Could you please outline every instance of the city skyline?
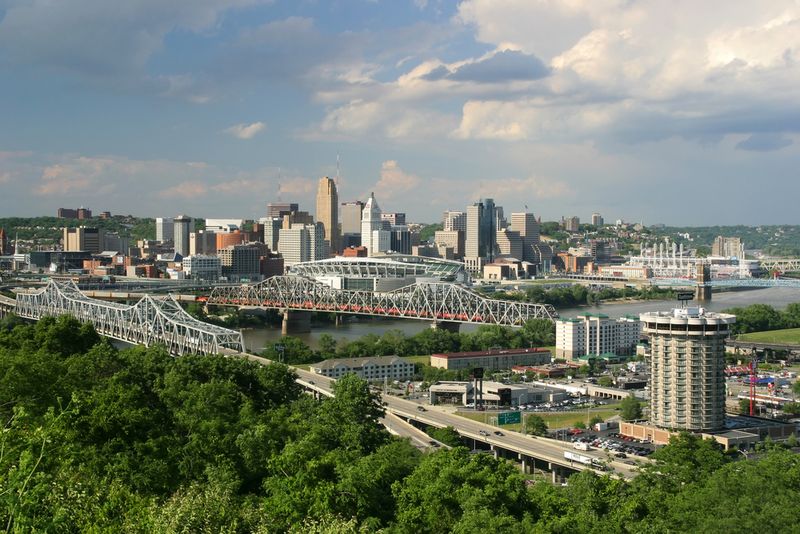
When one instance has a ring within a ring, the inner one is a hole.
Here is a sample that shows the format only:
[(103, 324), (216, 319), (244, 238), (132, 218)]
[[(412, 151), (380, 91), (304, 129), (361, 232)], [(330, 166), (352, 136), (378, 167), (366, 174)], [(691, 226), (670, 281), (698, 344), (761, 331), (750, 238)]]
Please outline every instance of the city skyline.
[[(154, 3), (132, 0), (122, 15), (116, 8), (82, 0), (56, 4), (12, 0), (0, 6), (0, 67), (5, 75), (0, 94), (4, 127), (0, 133), (0, 212), (8, 216), (43, 215), (65, 205), (151, 216), (185, 214), (258, 219), (266, 202), (290, 201), (313, 207), (319, 178), (339, 175), (339, 201), (365, 200), (375, 190), (383, 209), (407, 213), (410, 221), (437, 222), (443, 210), (460, 209), (489, 196), (510, 213), (529, 209), (547, 221), (577, 213), (586, 222), (595, 211), (607, 218), (675, 225), (738, 224), (784, 224), (794, 222), (800, 115), (796, 81), (800, 72), (800, 5), (787, 1), (738, 3), (735, 10), (720, 2), (676, 6), (664, 0), (647, 4), (611, 2), (440, 1), (303, 3), (251, 0)], [(745, 194), (756, 187), (766, 195)]]

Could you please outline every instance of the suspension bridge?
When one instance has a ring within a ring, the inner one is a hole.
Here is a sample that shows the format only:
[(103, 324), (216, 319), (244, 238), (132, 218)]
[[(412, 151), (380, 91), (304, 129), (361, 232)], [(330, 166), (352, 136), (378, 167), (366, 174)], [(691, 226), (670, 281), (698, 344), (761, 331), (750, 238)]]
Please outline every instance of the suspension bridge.
[(543, 319), (554, 320), (558, 318), (556, 310), (550, 305), (488, 299), (473, 291), (457, 284), (447, 283), (414, 283), (392, 291), (378, 292), (363, 290), (341, 290), (302, 276), (277, 276), (256, 284), (233, 287), (216, 287), (207, 300), (208, 305), (229, 305), (241, 307), (270, 308), (288, 311), (314, 311), (424, 320), (435, 322), (495, 324), (509, 326), (521, 326), (530, 319)]
[(51, 279), (43, 289), (16, 294), (16, 301), (3, 296), (0, 300), (0, 307), (5, 312), (12, 311), (20, 317), (35, 320), (48, 316), (72, 315), (82, 322), (91, 323), (100, 334), (120, 341), (147, 346), (163, 344), (172, 355), (197, 354), (206, 355), (233, 352), (244, 352), (244, 343), (242, 333), (200, 321), (187, 314), (171, 295), (163, 296), (143, 295), (139, 301), (131, 305), (97, 300), (88, 297), (79, 290), (73, 281), (56, 281)]

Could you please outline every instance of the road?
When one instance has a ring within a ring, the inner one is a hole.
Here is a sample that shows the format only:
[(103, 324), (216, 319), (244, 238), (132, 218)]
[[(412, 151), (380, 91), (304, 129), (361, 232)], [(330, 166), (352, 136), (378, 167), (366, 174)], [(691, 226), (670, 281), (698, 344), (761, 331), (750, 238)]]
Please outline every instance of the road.
[[(574, 451), (572, 444), (547, 438), (529, 436), (510, 431), (504, 431), (502, 436), (495, 435), (496, 427), (455, 415), (430, 407), (423, 411), (419, 410), (419, 404), (400, 398), (384, 394), (383, 400), (387, 413), (404, 418), (439, 427), (452, 426), (464, 437), (489, 445), (492, 449), (501, 449), (529, 458), (535, 458), (559, 466), (576, 470), (588, 469), (590, 467), (574, 463), (564, 458), (564, 451)], [(307, 388), (313, 389), (326, 396), (333, 396), (332, 387), (335, 380), (298, 368), (292, 368), (298, 376), (298, 383)], [(613, 474), (626, 479), (633, 478), (637, 472), (637, 467), (615, 459), (608, 462)], [(591, 456), (603, 461), (610, 460), (604, 451), (592, 450), (581, 454)], [(271, 360), (248, 354), (242, 356), (262, 364), (270, 364)], [(489, 435), (481, 435), (481, 430)]]

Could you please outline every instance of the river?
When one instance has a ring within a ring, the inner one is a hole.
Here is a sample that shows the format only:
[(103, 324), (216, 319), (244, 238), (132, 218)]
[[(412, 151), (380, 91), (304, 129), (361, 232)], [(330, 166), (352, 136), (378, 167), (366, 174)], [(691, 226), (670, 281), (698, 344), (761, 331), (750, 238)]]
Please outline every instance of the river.
[[(327, 323), (313, 326), (310, 333), (293, 334), (312, 348), (316, 348), (321, 335), (327, 333), (338, 341), (343, 340), (351, 341), (368, 334), (380, 335), (389, 330), (398, 330), (410, 336), (430, 327), (430, 323), (423, 321), (394, 319), (390, 320), (379, 319), (375, 320), (350, 316), (339, 326)], [(721, 311), (728, 308), (745, 306), (758, 303), (768, 304), (778, 309), (782, 309), (792, 302), (800, 302), (800, 290), (792, 288), (780, 288), (768, 288), (715, 293), (706, 308), (712, 311)], [(566, 308), (557, 310), (561, 317), (569, 317), (588, 312), (605, 314), (613, 318), (629, 315), (637, 315), (644, 312), (666, 310), (679, 304), (673, 300), (656, 300), (652, 301), (614, 302), (575, 308)], [(265, 327), (243, 330), (247, 349), (259, 353), (263, 348), (279, 341), (281, 337), (281, 327)], [(461, 324), (461, 332), (468, 332), (476, 329), (477, 325)]]

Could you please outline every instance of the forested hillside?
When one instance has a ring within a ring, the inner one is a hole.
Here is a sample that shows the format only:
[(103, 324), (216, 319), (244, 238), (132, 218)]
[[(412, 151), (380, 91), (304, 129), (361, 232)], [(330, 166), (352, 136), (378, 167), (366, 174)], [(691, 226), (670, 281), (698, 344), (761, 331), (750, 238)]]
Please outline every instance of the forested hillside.
[(630, 483), (586, 473), (571, 477), (567, 488), (543, 482), (528, 485), (514, 465), (461, 447), (422, 455), (407, 442), (391, 437), (376, 421), (383, 407), (364, 382), (352, 376), (338, 381), (335, 398), (319, 401), (301, 393), (289, 368), (277, 364), (266, 367), (242, 360), (217, 357), (171, 357), (158, 348), (118, 351), (88, 327), (65, 317), (25, 325), (8, 318), (0, 323), (0, 528), (13, 532), (393, 532), (400, 533), (545, 532), (584, 533), (631, 532), (796, 532), (796, 504), (800, 498), (800, 458), (786, 450), (772, 450), (757, 461), (732, 461), (710, 444), (685, 435), (655, 455), (658, 463)]

